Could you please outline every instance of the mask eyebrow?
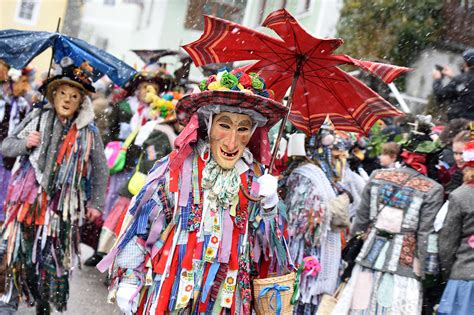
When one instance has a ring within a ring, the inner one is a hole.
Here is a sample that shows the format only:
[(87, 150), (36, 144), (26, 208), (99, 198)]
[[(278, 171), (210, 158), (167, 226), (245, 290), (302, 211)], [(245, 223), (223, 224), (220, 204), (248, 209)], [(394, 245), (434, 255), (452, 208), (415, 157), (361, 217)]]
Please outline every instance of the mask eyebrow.
[(241, 121), (240, 121), (238, 125), (239, 125), (239, 127), (241, 126), (250, 127), (252, 126), (252, 122), (250, 120), (246, 119)]
[(216, 122), (225, 122), (231, 124), (233, 123), (231, 119), (227, 116), (224, 115), (219, 117), (216, 120)]

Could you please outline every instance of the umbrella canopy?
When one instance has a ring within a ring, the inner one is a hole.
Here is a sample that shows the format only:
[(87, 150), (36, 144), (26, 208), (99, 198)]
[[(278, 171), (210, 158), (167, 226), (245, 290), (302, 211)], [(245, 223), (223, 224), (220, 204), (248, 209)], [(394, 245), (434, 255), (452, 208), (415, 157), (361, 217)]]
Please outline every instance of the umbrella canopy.
[(70, 57), (77, 67), (86, 61), (94, 68), (93, 79), (96, 80), (106, 74), (115, 84), (122, 86), (132, 78), (137, 73), (134, 69), (122, 61), (108, 53), (79, 39), (71, 37), (58, 33), (31, 31), (25, 31), (11, 29), (0, 31), (0, 59), (4, 60), (12, 67), (21, 69), (25, 67), (30, 61), (49, 47), (53, 48), (53, 57), (56, 63), (59, 63), (63, 57)]
[(371, 127), (378, 119), (389, 116), (398, 116), (404, 114), (360, 81), (337, 67), (341, 65), (351, 64), (380, 78), (386, 83), (390, 83), (400, 74), (411, 69), (380, 63), (358, 60), (342, 54), (336, 55), (332, 53), (343, 43), (343, 39), (320, 39), (309, 34), (284, 8), (270, 14), (262, 24), (277, 33), (279, 38), (260, 33), (241, 25), (211, 16), (205, 16), (205, 30), (200, 39), (183, 47), (190, 55), (197, 66), (213, 63), (218, 63), (242, 60), (259, 60), (244, 70), (258, 72), (266, 81), (266, 88), (274, 90), (276, 100), (282, 100), (291, 85), (288, 105), (291, 109), (289, 118), (294, 125), (308, 134), (316, 133), (328, 115), (338, 130), (368, 133)]

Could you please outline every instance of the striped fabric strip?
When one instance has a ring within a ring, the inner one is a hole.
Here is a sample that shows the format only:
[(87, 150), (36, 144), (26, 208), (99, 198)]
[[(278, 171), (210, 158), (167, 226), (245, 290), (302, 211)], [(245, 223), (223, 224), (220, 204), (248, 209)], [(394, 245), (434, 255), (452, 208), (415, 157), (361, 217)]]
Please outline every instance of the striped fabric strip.
[(218, 272), (215, 278), (214, 283), (211, 290), (211, 298), (212, 300), (216, 300), (218, 293), (222, 283), (225, 279), (227, 274), (228, 266), (228, 264), (221, 264), (219, 268)]
[(182, 229), (184, 230), (188, 230), (188, 226), (189, 216), (193, 205), (192, 194), (190, 192), (187, 205), (184, 207), (180, 207), (181, 213), (181, 220)]
[(147, 229), (149, 216), (154, 207), (157, 206), (155, 200), (151, 199), (145, 203), (142, 208), (142, 210), (139, 215), (137, 221), (138, 221), (137, 230), (137, 234), (142, 235), (146, 235), (147, 233)]

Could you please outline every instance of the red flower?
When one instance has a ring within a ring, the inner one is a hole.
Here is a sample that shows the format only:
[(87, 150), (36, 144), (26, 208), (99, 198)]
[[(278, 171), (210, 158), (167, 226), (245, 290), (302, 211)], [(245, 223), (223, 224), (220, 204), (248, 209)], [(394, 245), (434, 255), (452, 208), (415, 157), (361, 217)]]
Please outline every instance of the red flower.
[(216, 81), (216, 75), (212, 75), (210, 76), (209, 76), (206, 83), (208, 84), (206, 85), (208, 85), (213, 82)]
[(216, 244), (218, 242), (218, 238), (215, 236), (214, 235), (211, 239), (211, 243), (214, 244)]
[(188, 292), (192, 290), (192, 285), (188, 285), (185, 287), (185, 291)]
[(242, 72), (240, 77), (239, 79), (239, 83), (243, 85), (245, 88), (249, 88), (252, 87), (252, 78), (247, 74), (243, 72)]

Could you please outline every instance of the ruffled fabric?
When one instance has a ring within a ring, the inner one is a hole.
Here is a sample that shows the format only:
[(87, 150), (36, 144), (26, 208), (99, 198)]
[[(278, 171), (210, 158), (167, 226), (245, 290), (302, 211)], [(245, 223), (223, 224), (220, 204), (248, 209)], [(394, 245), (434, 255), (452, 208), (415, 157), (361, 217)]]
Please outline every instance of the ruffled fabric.
[(327, 209), (327, 203), (336, 196), (334, 191), (324, 172), (318, 167), (312, 164), (305, 164), (295, 169), (287, 180), (287, 192), (286, 204), (289, 211), (289, 243), (290, 253), (297, 264), (301, 264), (306, 257), (316, 258), (322, 269), (316, 274), (303, 272), (301, 276), (298, 299), (301, 304), (319, 304), (319, 299), (323, 293), (332, 294), (336, 289), (339, 277), (339, 269), (341, 262), (341, 237), (339, 233), (332, 231), (330, 227), (331, 217), (330, 213)]

